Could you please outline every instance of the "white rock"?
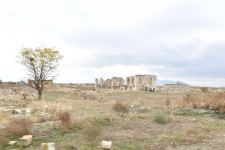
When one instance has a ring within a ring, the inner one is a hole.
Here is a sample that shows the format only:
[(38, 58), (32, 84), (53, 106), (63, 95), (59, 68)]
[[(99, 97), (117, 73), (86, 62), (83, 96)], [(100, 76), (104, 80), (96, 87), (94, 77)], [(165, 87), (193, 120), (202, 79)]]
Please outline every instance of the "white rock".
[(104, 141), (104, 140), (101, 142), (102, 148), (107, 149), (111, 149), (112, 145), (112, 141)]
[(41, 150), (55, 150), (55, 143), (42, 143), (41, 146)]
[(9, 141), (9, 143), (8, 144), (12, 146), (16, 145), (17, 141)]
[(25, 110), (26, 114), (30, 114), (31, 113), (31, 109), (30, 108), (26, 108)]
[(196, 120), (196, 118), (191, 118), (190, 120), (191, 122), (195, 122)]
[(0, 125), (0, 129), (5, 129), (6, 127), (4, 125)]
[(13, 112), (13, 114), (22, 114), (23, 111), (20, 109), (14, 109)]
[(32, 137), (34, 136), (31, 135), (24, 135), (21, 139), (20, 137), (21, 142), (21, 146), (29, 146), (30, 145), (32, 141)]
[(132, 105), (129, 107), (133, 108), (137, 105)]

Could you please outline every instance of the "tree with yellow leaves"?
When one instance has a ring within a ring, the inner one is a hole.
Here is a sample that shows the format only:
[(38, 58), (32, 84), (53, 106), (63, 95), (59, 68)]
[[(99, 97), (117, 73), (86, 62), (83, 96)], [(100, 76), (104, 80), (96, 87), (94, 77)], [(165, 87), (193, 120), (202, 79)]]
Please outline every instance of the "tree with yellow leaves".
[(34, 82), (34, 87), (37, 91), (39, 96), (39, 100), (41, 100), (43, 91), (44, 88), (47, 83), (46, 81), (48, 80), (52, 80), (56, 77), (55, 72), (56, 71), (59, 64), (59, 62), (63, 57), (60, 53), (56, 48), (34, 48), (36, 49), (28, 48), (23, 48), (20, 53), (20, 63), (24, 65), (28, 70), (29, 74), (32, 78)]

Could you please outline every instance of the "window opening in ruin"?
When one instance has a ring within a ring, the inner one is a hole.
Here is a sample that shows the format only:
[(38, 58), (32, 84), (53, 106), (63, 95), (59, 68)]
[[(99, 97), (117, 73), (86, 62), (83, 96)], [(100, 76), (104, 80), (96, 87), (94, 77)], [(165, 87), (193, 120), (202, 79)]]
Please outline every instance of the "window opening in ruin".
[(139, 84), (142, 84), (142, 78), (139, 78)]

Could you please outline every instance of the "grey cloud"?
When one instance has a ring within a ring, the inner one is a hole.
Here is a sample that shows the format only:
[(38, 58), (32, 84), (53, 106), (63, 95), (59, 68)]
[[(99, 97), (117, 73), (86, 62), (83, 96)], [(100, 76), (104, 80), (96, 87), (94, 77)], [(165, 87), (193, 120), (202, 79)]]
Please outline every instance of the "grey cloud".
[[(159, 50), (154, 52), (152, 51), (150, 52), (146, 50), (140, 52), (135, 54), (109, 54), (105, 53), (105, 54), (101, 53), (97, 54), (97, 56), (94, 62), (90, 62), (89, 66), (94, 66), (96, 67), (118, 65), (118, 64), (123, 65), (138, 65), (143, 64), (151, 66), (152, 65), (160, 66), (164, 66), (168, 71), (172, 73), (176, 76), (182, 76), (191, 77), (189, 76), (197, 77), (195, 76), (202, 77), (225, 77), (225, 73), (224, 69), (222, 69), (225, 64), (225, 44), (214, 44), (206, 47), (204, 51), (198, 54), (195, 58), (189, 57), (189, 53), (187, 51), (183, 53), (176, 53), (176, 48), (182, 50), (182, 46), (180, 47), (174, 48), (174, 51), (170, 49), (166, 50), (166, 49)], [(191, 50), (195, 50), (195, 47), (190, 46)]]
[[(225, 64), (224, 60), (225, 56), (225, 44), (220, 42), (210, 43), (206, 43), (201, 39), (196, 39), (195, 34), (199, 34), (196, 31), (204, 29), (210, 31), (221, 29), (224, 32), (225, 19), (223, 3), (219, 0), (213, 1), (205, 1), (185, 0), (181, 1), (176, 0), (167, 7), (161, 15), (147, 17), (138, 27), (136, 26), (130, 27), (126, 29), (122, 28), (98, 28), (95, 27), (93, 22), (89, 24), (85, 24), (84, 28), (78, 32), (64, 33), (61, 40), (82, 48), (87, 48), (90, 50), (96, 51), (96, 55), (92, 55), (95, 59), (88, 62), (85, 66), (94, 67), (111, 66), (120, 64), (123, 65), (140, 65), (138, 64), (162, 66), (169, 72), (175, 75), (173, 76), (188, 77), (225, 77), (225, 72), (222, 68)], [(184, 38), (189, 37), (190, 41), (180, 40), (180, 38)], [(174, 44), (167, 43), (171, 40)]]

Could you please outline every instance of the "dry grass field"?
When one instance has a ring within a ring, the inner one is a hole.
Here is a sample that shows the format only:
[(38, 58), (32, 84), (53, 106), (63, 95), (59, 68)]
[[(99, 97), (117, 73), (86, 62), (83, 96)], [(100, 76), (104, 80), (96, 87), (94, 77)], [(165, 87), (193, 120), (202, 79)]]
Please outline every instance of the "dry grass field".
[[(95, 90), (83, 89), (73, 85), (67, 86), (59, 85), (44, 92), (43, 101), (35, 101), (30, 103), (27, 107), (31, 109), (31, 115), (27, 116), (23, 115), (21, 116), (9, 114), (1, 114), (0, 119), (0, 124), (7, 127), (3, 130), (0, 129), (0, 150), (22, 149), (31, 150), (39, 150), (41, 143), (48, 142), (56, 142), (56, 150), (101, 150), (101, 140), (108, 140), (113, 142), (112, 150), (153, 150), (176, 149), (212, 149), (210, 148), (218, 149), (225, 144), (225, 140), (218, 144), (218, 140), (225, 135), (225, 121), (223, 115), (223, 100), (224, 96), (223, 93), (207, 93), (203, 92), (195, 94), (188, 93), (172, 94), (152, 93), (141, 91), (135, 92), (125, 91)], [(28, 147), (22, 147), (17, 145), (9, 147), (8, 142), (11, 140), (16, 140), (24, 134), (33, 134), (33, 139), (32, 144)]]

